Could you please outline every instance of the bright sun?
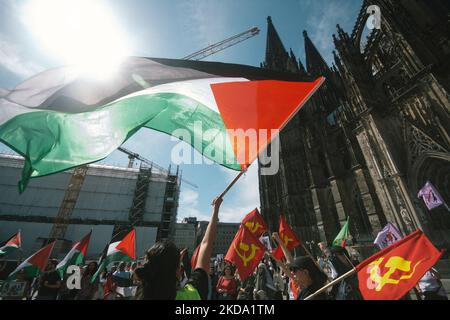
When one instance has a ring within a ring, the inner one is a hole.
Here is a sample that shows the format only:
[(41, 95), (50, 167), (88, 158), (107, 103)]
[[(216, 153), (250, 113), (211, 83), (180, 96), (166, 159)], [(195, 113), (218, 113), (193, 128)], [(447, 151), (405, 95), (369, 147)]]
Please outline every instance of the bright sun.
[(129, 55), (129, 47), (127, 43), (127, 38), (123, 33), (109, 7), (102, 0), (30, 0), (24, 8), (24, 21), (30, 29), (33, 34), (48, 53), (67, 64), (76, 66), (77, 70), (87, 76), (99, 79), (106, 79), (112, 75), (124, 57)]

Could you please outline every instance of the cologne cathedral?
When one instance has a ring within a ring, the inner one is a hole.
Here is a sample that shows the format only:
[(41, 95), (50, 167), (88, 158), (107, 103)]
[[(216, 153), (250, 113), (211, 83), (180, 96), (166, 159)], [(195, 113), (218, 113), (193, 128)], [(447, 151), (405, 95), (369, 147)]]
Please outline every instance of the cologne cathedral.
[[(283, 213), (302, 241), (325, 241), (330, 244), (348, 219), (352, 245), (358, 248), (363, 255), (371, 253), (375, 236), (389, 222), (396, 226), (404, 236), (418, 229), (422, 229), (438, 248), (450, 248), (450, 210), (444, 206), (429, 211), (417, 194), (427, 181), (432, 182), (446, 202), (450, 203), (450, 2), (446, 0), (373, 0), (364, 2), (351, 34), (337, 25), (336, 33), (331, 39), (335, 46), (333, 66), (328, 65), (309, 37), (307, 31), (303, 32), (306, 60), (303, 64), (291, 51), (287, 52), (269, 16), (265, 62), (261, 65), (269, 69), (325, 77), (326, 81), (311, 99), (280, 133), (280, 168), (276, 175), (261, 175), (263, 165), (260, 160), (259, 183), (262, 213), (271, 230), (278, 230), (279, 215)], [(370, 16), (369, 5), (377, 5), (381, 11), (381, 29), (373, 29), (365, 38), (366, 22)]]

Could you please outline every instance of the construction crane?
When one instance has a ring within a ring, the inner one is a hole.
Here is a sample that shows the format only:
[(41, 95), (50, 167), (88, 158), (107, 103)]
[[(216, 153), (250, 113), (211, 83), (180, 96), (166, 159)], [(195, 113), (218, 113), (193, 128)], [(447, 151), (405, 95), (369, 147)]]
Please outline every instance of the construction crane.
[[(170, 172), (166, 169), (151, 161), (145, 158), (140, 155), (122, 147), (119, 147), (118, 150), (128, 155), (129, 161), (128, 167), (131, 168), (133, 167), (134, 161), (136, 159), (141, 161), (145, 163), (151, 167), (155, 168), (164, 173), (170, 174)], [(195, 188), (199, 187), (195, 184), (183, 178), (180, 180), (190, 185)]]
[[(53, 240), (60, 240), (64, 238), (71, 216), (79, 195), (88, 169), (87, 165), (75, 169), (70, 180), (69, 184), (55, 220), (48, 238), (43, 244), (48, 243)], [(256, 27), (253, 28), (209, 46), (203, 49), (193, 53), (183, 58), (185, 60), (200, 60), (239, 43), (259, 34), (260, 30)], [(129, 158), (129, 162), (128, 166), (132, 168), (135, 158), (159, 170), (164, 173), (168, 173), (168, 170), (141, 156), (122, 147), (119, 147), (118, 150), (127, 154)], [(184, 179), (180, 179), (184, 182), (198, 189), (198, 186)]]
[(223, 50), (232, 46), (248, 39), (259, 34), (260, 30), (256, 27), (252, 27), (252, 28), (246, 31), (211, 45), (203, 49), (193, 53), (183, 58), (185, 60), (201, 60), (207, 57)]

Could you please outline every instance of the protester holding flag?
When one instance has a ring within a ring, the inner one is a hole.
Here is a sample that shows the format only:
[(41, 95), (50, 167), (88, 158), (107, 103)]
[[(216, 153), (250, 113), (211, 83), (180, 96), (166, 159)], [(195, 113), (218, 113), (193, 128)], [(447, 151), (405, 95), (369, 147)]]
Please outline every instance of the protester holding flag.
[[(300, 290), (292, 293), (297, 300), (302, 300), (315, 292), (323, 286), (324, 286), (328, 279), (327, 275), (320, 269), (312, 258), (308, 257), (301, 257), (294, 259), (284, 243), (280, 238), (277, 233), (273, 233), (273, 237), (278, 243), (286, 259), (289, 272), (285, 272), (294, 283), (289, 286), (293, 288)], [(327, 300), (327, 295), (324, 292), (313, 299), (317, 300)]]
[[(311, 258), (303, 256), (295, 259), (293, 263), (289, 264), (290, 271), (292, 276), (298, 285), (300, 290), (298, 295), (297, 300), (303, 300), (310, 295), (314, 293), (318, 290), (324, 286), (328, 279), (325, 273), (317, 267), (317, 266)], [(314, 300), (327, 300), (327, 296), (325, 292), (324, 292), (314, 297)]]
[(37, 296), (35, 300), (56, 300), (58, 295), (59, 290), (61, 286), (61, 279), (59, 274), (56, 270), (58, 263), (56, 260), (53, 259), (48, 262), (46, 269), (46, 271), (39, 280), (39, 287)]
[(142, 293), (139, 299), (162, 300), (206, 300), (208, 293), (208, 274), (210, 267), (210, 260), (215, 239), (217, 226), (219, 209), (223, 199), (219, 197), (214, 200), (213, 205), (213, 213), (198, 251), (196, 267), (192, 273), (190, 281), (184, 287), (179, 288), (178, 283), (180, 275), (180, 250), (175, 246), (173, 242), (167, 241), (158, 242), (146, 252), (146, 261), (143, 267), (144, 271), (141, 279), (143, 287)]

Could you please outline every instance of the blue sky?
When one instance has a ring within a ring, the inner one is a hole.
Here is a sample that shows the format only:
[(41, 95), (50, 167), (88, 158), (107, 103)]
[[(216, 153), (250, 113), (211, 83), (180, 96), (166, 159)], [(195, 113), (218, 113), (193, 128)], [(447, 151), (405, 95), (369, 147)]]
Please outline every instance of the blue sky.
[[(302, 31), (306, 29), (309, 35), (326, 60), (331, 62), (333, 46), (331, 35), (336, 32), (336, 23), (340, 24), (347, 32), (351, 32), (362, 2), (358, 0), (193, 0), (186, 1), (178, 0), (125, 0), (121, 1), (89, 0), (102, 8), (97, 16), (92, 16), (99, 22), (89, 26), (94, 31), (105, 23), (106, 10), (116, 29), (108, 35), (113, 41), (120, 42), (130, 55), (151, 57), (180, 58), (209, 45), (256, 26), (262, 31), (259, 35), (209, 57), (207, 60), (253, 65), (258, 66), (264, 60), (267, 28), (266, 17), (270, 15), (287, 50), (291, 47), (295, 54), (304, 61), (304, 48)], [(0, 87), (12, 88), (26, 78), (44, 69), (64, 65), (66, 61), (49, 49), (36, 34), (26, 12), (41, 1), (25, 0), (0, 0)], [(181, 165), (183, 177), (198, 185), (198, 190), (182, 183), (178, 219), (189, 216), (196, 216), (201, 220), (209, 220), (211, 200), (222, 191), (237, 173), (215, 165)], [(224, 222), (239, 222), (244, 215), (259, 205), (259, 190), (256, 164), (254, 164), (244, 178), (240, 180), (225, 198), (219, 219)], [(125, 147), (163, 166), (168, 167), (172, 147), (178, 143), (167, 136), (147, 129), (143, 129), (125, 143)], [(128, 162), (127, 156), (117, 151), (101, 162), (115, 165), (126, 166)], [(46, 21), (64, 23), (65, 15), (70, 15), (70, 11), (59, 12), (57, 17), (48, 12)], [(81, 40), (80, 45), (86, 55), (100, 48), (84, 45)], [(63, 39), (53, 39), (52, 48), (64, 45)], [(70, 5), (75, 6), (81, 1), (72, 0)], [(6, 147), (0, 144), (0, 151), (8, 151)], [(57, 29), (58, 25), (49, 25)]]

